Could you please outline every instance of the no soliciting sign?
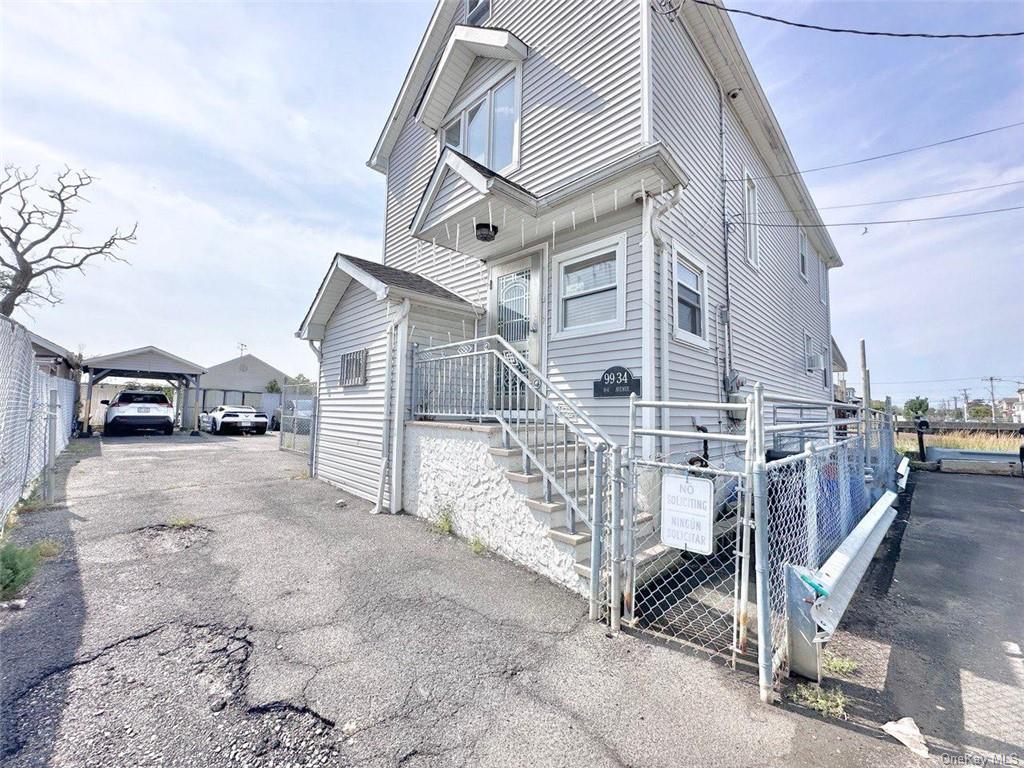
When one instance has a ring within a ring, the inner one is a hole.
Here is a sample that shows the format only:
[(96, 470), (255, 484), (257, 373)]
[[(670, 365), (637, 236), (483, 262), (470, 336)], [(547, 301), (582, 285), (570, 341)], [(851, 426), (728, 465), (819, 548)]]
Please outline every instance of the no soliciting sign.
[(710, 479), (680, 475), (665, 475), (662, 481), (662, 501), (661, 540), (663, 545), (703, 555), (712, 555), (714, 545), (713, 527), (714, 523), (714, 484)]

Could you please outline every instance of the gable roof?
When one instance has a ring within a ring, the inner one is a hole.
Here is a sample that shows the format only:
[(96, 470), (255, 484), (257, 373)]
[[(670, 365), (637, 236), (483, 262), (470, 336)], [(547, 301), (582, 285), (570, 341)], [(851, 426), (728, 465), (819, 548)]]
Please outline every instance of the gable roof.
[[(724, 91), (739, 89), (740, 96), (732, 104), (743, 126), (768, 164), (790, 208), (804, 211), (810, 227), (808, 234), (822, 259), (829, 267), (840, 267), (842, 261), (827, 229), (823, 224), (774, 114), (740, 42), (734, 26), (722, 7), (683, 2), (677, 4), (676, 13), (687, 27), (693, 30), (696, 44)], [(367, 164), (371, 168), (386, 174), (390, 154), (407, 119), (417, 108), (418, 98), (447, 44), (448, 34), (463, 4), (462, 0), (439, 0), (411, 64), (393, 107)]]
[(195, 375), (205, 373), (205, 368), (151, 345), (106, 355), (96, 356), (83, 361), (83, 370), (94, 370), (108, 369), (118, 371), (129, 371), (139, 373), (175, 373)]
[(258, 386), (260, 392), (270, 379), (275, 379), (282, 384), (289, 378), (287, 374), (252, 354), (247, 353), (209, 367), (203, 377), (202, 382), (203, 389), (223, 389), (252, 391), (249, 387)]
[(457, 25), (452, 32), (430, 79), (417, 113), (417, 120), (434, 131), (439, 128), (468, 72), (477, 57), (486, 57), (520, 62), (528, 56), (529, 49), (520, 39), (507, 30), (503, 29)]
[(29, 331), (29, 335), (34, 349), (35, 356), (50, 356), (62, 358), (67, 361), (71, 359), (71, 353), (65, 348), (33, 332)]
[(295, 335), (299, 338), (311, 340), (322, 339), (327, 322), (348, 286), (355, 281), (370, 290), (378, 301), (388, 298), (412, 298), (421, 302), (442, 304), (454, 308), (476, 312), (482, 311), (463, 298), (421, 275), (370, 261), (338, 253), (334, 258), (308, 311)]

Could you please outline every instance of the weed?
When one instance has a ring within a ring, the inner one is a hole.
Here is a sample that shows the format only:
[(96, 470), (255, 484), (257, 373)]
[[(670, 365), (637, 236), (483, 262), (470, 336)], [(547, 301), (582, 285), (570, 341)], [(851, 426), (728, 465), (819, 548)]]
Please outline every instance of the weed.
[(0, 600), (8, 600), (14, 598), (17, 594), (33, 577), (38, 567), (39, 555), (35, 547), (21, 546), (13, 542), (9, 541), (0, 548)]
[(196, 525), (195, 519), (187, 517), (172, 519), (169, 524), (172, 528), (180, 530), (188, 530)]
[(304, 480), (309, 479), (309, 475), (308, 470), (304, 470), (297, 474), (291, 476), (290, 480)]
[(487, 550), (486, 546), (484, 542), (479, 536), (475, 536), (471, 541), (470, 545), (473, 553), (478, 555), (483, 554)]
[(432, 529), (437, 533), (443, 535), (452, 535), (454, 528), (454, 511), (451, 503), (447, 503), (440, 506), (436, 519), (431, 524)]
[(53, 539), (45, 538), (35, 542), (32, 546), (39, 557), (43, 559), (51, 559), (56, 557), (62, 552), (62, 547), (60, 543)]
[(791, 700), (795, 703), (812, 709), (826, 716), (846, 720), (847, 716), (845, 708), (847, 701), (845, 694), (839, 688), (825, 689), (815, 684), (798, 684), (795, 689), (790, 695)]
[[(932, 434), (926, 434), (925, 439), (925, 446), (1017, 454), (1020, 443), (1020, 437), (1014, 433), (988, 433), (963, 430)], [(896, 435), (896, 449), (904, 454), (917, 454), (917, 434), (902, 432)]]
[(855, 673), (858, 667), (855, 661), (846, 657), (836, 654), (826, 652), (823, 662), (823, 670), (831, 674), (845, 677), (849, 677)]
[(44, 508), (47, 504), (37, 488), (26, 498), (21, 501), (17, 507), (17, 512), (34, 512)]

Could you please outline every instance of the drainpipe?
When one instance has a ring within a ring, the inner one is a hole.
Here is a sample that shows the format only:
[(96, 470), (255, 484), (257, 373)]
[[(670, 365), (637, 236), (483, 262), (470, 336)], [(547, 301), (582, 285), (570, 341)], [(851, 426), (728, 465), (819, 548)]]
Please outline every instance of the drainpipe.
[[(660, 269), (661, 280), (660, 367), (659, 387), (660, 391), (659, 399), (667, 402), (670, 398), (670, 354), (669, 350), (670, 330), (668, 319), (670, 312), (670, 303), (669, 290), (671, 283), (671, 268), (673, 256), (672, 249), (666, 246), (660, 225), (661, 219), (681, 202), (684, 183), (676, 187), (672, 197), (662, 206), (652, 211), (650, 228), (655, 250), (654, 263), (658, 263), (657, 255), (659, 250), (661, 254)], [(669, 429), (670, 408), (661, 408), (660, 420), (662, 429)], [(670, 438), (662, 435), (661, 440), (661, 455), (666, 458), (670, 450)]]
[[(391, 432), (389, 428), (392, 411), (392, 395), (394, 384), (394, 378), (392, 374), (396, 328), (407, 318), (410, 308), (409, 299), (404, 299), (400, 309), (389, 325), (387, 331), (384, 392), (384, 409), (382, 423), (381, 448), (379, 478), (376, 503), (372, 513), (376, 514), (383, 511), (383, 501), (385, 485), (387, 480), (388, 459), (391, 455)], [(395, 510), (393, 497), (391, 503), (391, 510)]]

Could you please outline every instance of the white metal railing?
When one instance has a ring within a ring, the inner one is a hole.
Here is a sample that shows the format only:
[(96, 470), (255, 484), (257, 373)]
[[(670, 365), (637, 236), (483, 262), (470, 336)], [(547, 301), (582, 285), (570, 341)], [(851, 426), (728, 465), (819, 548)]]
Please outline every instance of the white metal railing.
[(422, 349), (413, 344), (412, 414), (415, 419), (464, 419), (497, 421), (502, 427), (503, 443), (507, 449), (514, 445), (521, 453), (523, 475), (541, 477), (545, 502), (564, 504), (568, 531), (575, 534), (580, 520), (591, 530), (591, 613), (594, 618), (606, 601), (600, 600), (605, 508), (610, 503), (615, 516), (621, 501), (621, 482), (616, 469), (620, 458), (619, 448), (601, 427), (501, 337), (496, 335)]

